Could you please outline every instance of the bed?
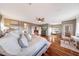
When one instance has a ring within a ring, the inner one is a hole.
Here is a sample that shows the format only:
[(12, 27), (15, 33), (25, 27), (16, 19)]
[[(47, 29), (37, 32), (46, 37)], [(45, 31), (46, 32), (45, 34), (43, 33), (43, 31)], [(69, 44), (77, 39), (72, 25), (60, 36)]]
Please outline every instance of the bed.
[(17, 37), (18, 39), (19, 35), (18, 33), (14, 34), (10, 34), (12, 33), (8, 34), (2, 38), (0, 38), (0, 53), (1, 55), (10, 56), (40, 56), (44, 53), (46, 52), (50, 45), (50, 41), (49, 43), (46, 39), (39, 36), (33, 36), (31, 41), (27, 43), (29, 43), (29, 46), (26, 48), (21, 48), (18, 44)]

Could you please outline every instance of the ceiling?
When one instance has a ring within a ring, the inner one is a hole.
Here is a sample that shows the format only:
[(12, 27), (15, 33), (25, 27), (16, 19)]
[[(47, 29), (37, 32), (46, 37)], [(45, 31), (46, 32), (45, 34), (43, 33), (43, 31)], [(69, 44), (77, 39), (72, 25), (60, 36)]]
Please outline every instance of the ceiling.
[(18, 20), (21, 20), (33, 23), (38, 24), (42, 24), (36, 21), (36, 17), (41, 17), (45, 18), (45, 21), (42, 23), (55, 24), (60, 24), (62, 21), (67, 20), (68, 20), (75, 17), (75, 16), (79, 14), (79, 4), (77, 3), (30, 3), (32, 4), (26, 3), (0, 3), (0, 13), (4, 15), (5, 17)]

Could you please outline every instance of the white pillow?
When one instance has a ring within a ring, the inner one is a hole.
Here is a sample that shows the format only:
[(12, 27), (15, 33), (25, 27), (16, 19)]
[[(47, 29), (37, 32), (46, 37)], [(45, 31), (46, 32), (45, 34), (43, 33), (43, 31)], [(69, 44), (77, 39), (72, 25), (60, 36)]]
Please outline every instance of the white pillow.
[(21, 48), (27, 48), (29, 46), (28, 43), (27, 39), (24, 35), (23, 33), (22, 36), (18, 41), (19, 44)]
[(1, 45), (3, 49), (8, 53), (12, 55), (16, 55), (20, 52), (21, 48), (18, 43), (17, 39), (15, 37), (11, 36), (5, 38), (1, 40), (0, 41), (0, 47)]
[(21, 37), (20, 36), (20, 34), (15, 32), (16, 31), (13, 31), (9, 33), (8, 34), (17, 38)]
[(32, 39), (32, 35), (28, 33), (24, 33), (24, 34), (28, 41), (31, 41)]

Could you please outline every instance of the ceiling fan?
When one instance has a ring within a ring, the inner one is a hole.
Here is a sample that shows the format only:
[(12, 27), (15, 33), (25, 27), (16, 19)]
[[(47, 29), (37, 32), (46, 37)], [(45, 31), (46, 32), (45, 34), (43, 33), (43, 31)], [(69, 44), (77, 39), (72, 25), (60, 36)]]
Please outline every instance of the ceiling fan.
[(36, 20), (39, 22), (44, 22), (44, 18), (40, 18), (36, 17)]

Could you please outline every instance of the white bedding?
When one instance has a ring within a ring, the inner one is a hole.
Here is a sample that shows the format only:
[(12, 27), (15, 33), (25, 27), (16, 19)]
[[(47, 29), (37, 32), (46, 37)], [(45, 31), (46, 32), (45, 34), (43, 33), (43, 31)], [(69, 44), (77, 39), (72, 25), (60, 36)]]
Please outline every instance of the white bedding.
[[(37, 53), (40, 50), (40, 48), (42, 48), (42, 47), (44, 44), (47, 44), (45, 49), (49, 47), (50, 44), (47, 40), (38, 36), (33, 36), (32, 40), (29, 42), (29, 47), (26, 48), (21, 48), (19, 46), (17, 47), (17, 42), (14, 42), (12, 40), (15, 40), (16, 41), (16, 39), (13, 39), (11, 40), (11, 39), (8, 38), (8, 40), (10, 40), (10, 41), (7, 41), (7, 40), (2, 38), (0, 39), (0, 50), (1, 51), (0, 54), (9, 55), (10, 56), (10, 55), (13, 55), (13, 56), (32, 56), (38, 53)], [(12, 45), (13, 42), (15, 45)], [(44, 52), (41, 52), (41, 54)], [(10, 41), (12, 41), (11, 43)], [(1, 49), (3, 49), (2, 51)], [(4, 42), (4, 41), (6, 41)], [(6, 37), (5, 37), (6, 38)], [(7, 44), (7, 45), (6, 45)]]
[(17, 39), (16, 41), (16, 37), (10, 36), (5, 38), (1, 40), (0, 41), (0, 45), (2, 48), (2, 50), (3, 48), (5, 52), (11, 55), (15, 55), (19, 53), (21, 48), (18, 44)]
[[(40, 49), (41, 48), (42, 48), (44, 44), (50, 45), (48, 44), (50, 43), (46, 40), (38, 39), (34, 38), (36, 39), (32, 39), (31, 43), (30, 41), (29, 44), (30, 46), (28, 48), (22, 49), (20, 53), (17, 55), (22, 55), (25, 56), (23, 55), (30, 56), (35, 55)], [(48, 49), (48, 46), (47, 47)]]

